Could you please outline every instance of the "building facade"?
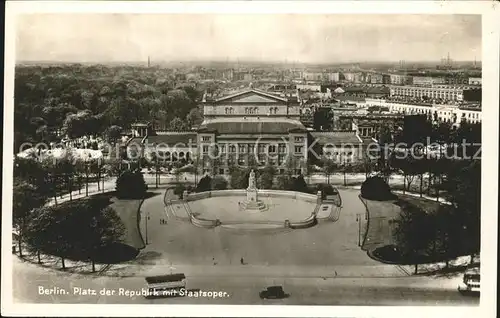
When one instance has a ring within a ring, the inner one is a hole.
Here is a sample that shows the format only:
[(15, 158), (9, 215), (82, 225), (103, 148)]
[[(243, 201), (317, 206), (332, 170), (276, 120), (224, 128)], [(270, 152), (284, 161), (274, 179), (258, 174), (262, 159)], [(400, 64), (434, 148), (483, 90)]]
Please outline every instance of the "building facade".
[(390, 96), (402, 97), (406, 97), (421, 98), (426, 97), (430, 99), (438, 99), (452, 101), (459, 101), (463, 100), (464, 89), (465, 90), (469, 88), (467, 87), (440, 85), (429, 86), (425, 87), (411, 85), (413, 86), (391, 86), (390, 91)]
[(440, 77), (420, 76), (413, 76), (413, 85), (420, 86), (427, 86), (439, 84), (446, 84), (445, 78), (444, 77)]
[[(362, 142), (353, 131), (338, 133), (322, 132), (317, 137), (314, 131), (309, 130), (300, 122), (301, 110), (298, 103), (256, 89), (249, 89), (244, 91), (213, 99), (204, 97), (203, 104), (204, 119), (200, 126), (194, 131), (175, 132), (171, 131), (156, 132), (142, 124), (136, 127), (137, 132), (135, 137), (130, 139), (128, 149), (143, 146), (138, 150), (146, 159), (169, 163), (178, 162), (195, 165), (200, 172), (206, 174), (228, 174), (233, 166), (259, 166), (272, 165), (281, 173), (290, 168), (297, 174), (305, 173), (310, 153), (309, 145), (313, 143), (321, 148), (323, 144), (334, 144), (341, 148), (342, 143), (355, 145), (350, 147), (362, 147)], [(358, 157), (352, 156), (346, 148), (342, 160), (356, 161)]]
[(482, 78), (480, 77), (472, 77), (468, 79), (468, 84), (471, 85), (482, 85)]

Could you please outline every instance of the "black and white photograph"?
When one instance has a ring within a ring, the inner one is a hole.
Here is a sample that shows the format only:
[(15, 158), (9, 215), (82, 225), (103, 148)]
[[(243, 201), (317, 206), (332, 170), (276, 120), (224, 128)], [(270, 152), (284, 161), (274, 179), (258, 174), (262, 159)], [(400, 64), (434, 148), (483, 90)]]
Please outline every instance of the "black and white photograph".
[[(348, 3), (284, 2), (251, 1), (240, 5), (251, 10), (248, 14), (235, 4), (164, 2), (149, 3), (130, 2), (50, 2), (46, 5), (7, 2), (7, 20), (4, 111), (2, 242), (2, 295), (12, 313), (23, 314), (21, 308), (56, 308), (64, 304), (64, 315), (108, 315), (112, 304), (116, 315), (209, 315), (257, 316), (273, 309), (274, 315), (387, 316), (380, 308), (395, 308), (390, 316), (434, 316), (443, 307), (440, 317), (493, 316), (496, 291), (497, 196), (499, 49), (499, 33), (493, 22), (500, 17), (497, 7), (475, 1), (456, 4), (386, 2), (376, 9), (376, 1), (361, 1), (368, 8)], [(209, 305), (242, 305), (246, 307), (214, 307)], [(94, 305), (94, 311), (85, 312), (86, 305)]]

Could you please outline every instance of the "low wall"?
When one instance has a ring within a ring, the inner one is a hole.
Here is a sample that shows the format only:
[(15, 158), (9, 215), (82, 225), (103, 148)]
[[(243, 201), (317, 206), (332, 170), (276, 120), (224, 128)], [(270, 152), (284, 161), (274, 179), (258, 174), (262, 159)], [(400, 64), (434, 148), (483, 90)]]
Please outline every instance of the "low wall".
[[(293, 199), (300, 200), (308, 202), (317, 203), (317, 195), (313, 194), (309, 194), (305, 193), (292, 191), (274, 190), (258, 190), (258, 195), (263, 198), (270, 197), (280, 197)], [(241, 196), (246, 196), (246, 190), (238, 189), (234, 190), (216, 190), (197, 193), (191, 193), (187, 195), (184, 199), (187, 201), (192, 201), (214, 197)]]
[(194, 215), (191, 215), (190, 220), (193, 225), (204, 228), (213, 228), (218, 226), (219, 224), (220, 226), (220, 222), (218, 219), (214, 220), (209, 220), (195, 217)]
[[(275, 197), (279, 197), (292, 199), (319, 204), (317, 195), (293, 191), (271, 190), (258, 190), (258, 195), (263, 198)], [(232, 190), (216, 190), (197, 193), (191, 193), (184, 196), (184, 201), (187, 205), (189, 201), (193, 201), (215, 197), (246, 196), (246, 190), (240, 189), (234, 189)], [(316, 219), (317, 205), (315, 209), (307, 219), (301, 221), (291, 222), (285, 219), (285, 223), (265, 221), (257, 221), (251, 223), (258, 224), (273, 224), (278, 225), (282, 224), (283, 228), (299, 229), (306, 228), (316, 225)], [(213, 228), (222, 225), (219, 219), (210, 220), (199, 218), (188, 212), (190, 221), (194, 226), (205, 228)], [(223, 224), (233, 225), (245, 223), (237, 221), (234, 222), (226, 222)], [(176, 202), (182, 202), (179, 200), (174, 200), (176, 201), (165, 202), (166, 204)]]
[(316, 217), (314, 213), (310, 215), (311, 216), (304, 220), (296, 222), (286, 222), (285, 220), (285, 223), (288, 223), (289, 227), (293, 229), (300, 229), (307, 228), (311, 227), (315, 225), (317, 221), (316, 222)]

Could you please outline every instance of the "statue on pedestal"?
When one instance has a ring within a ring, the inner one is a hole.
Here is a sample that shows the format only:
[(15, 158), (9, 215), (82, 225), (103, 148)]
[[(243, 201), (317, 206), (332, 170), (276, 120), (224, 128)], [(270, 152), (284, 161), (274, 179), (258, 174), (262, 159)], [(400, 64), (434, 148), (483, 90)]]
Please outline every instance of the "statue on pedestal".
[(256, 186), (256, 179), (254, 170), (251, 170), (248, 181), (248, 186), (246, 190), (246, 201), (242, 202), (240, 206), (240, 210), (242, 208), (247, 211), (264, 211), (268, 207), (262, 201), (258, 200), (258, 190)]
[(249, 176), (248, 188), (246, 189), (251, 190), (257, 189), (256, 188), (255, 173), (253, 169), (252, 169)]

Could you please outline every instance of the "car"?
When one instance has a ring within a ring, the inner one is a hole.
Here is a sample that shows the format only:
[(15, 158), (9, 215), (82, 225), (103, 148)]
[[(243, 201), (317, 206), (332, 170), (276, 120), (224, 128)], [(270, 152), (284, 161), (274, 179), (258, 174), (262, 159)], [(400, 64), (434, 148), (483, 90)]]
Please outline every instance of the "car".
[(288, 297), (289, 295), (285, 293), (282, 286), (269, 286), (271, 287), (267, 287), (267, 289), (260, 292), (259, 295), (261, 299), (282, 299)]

